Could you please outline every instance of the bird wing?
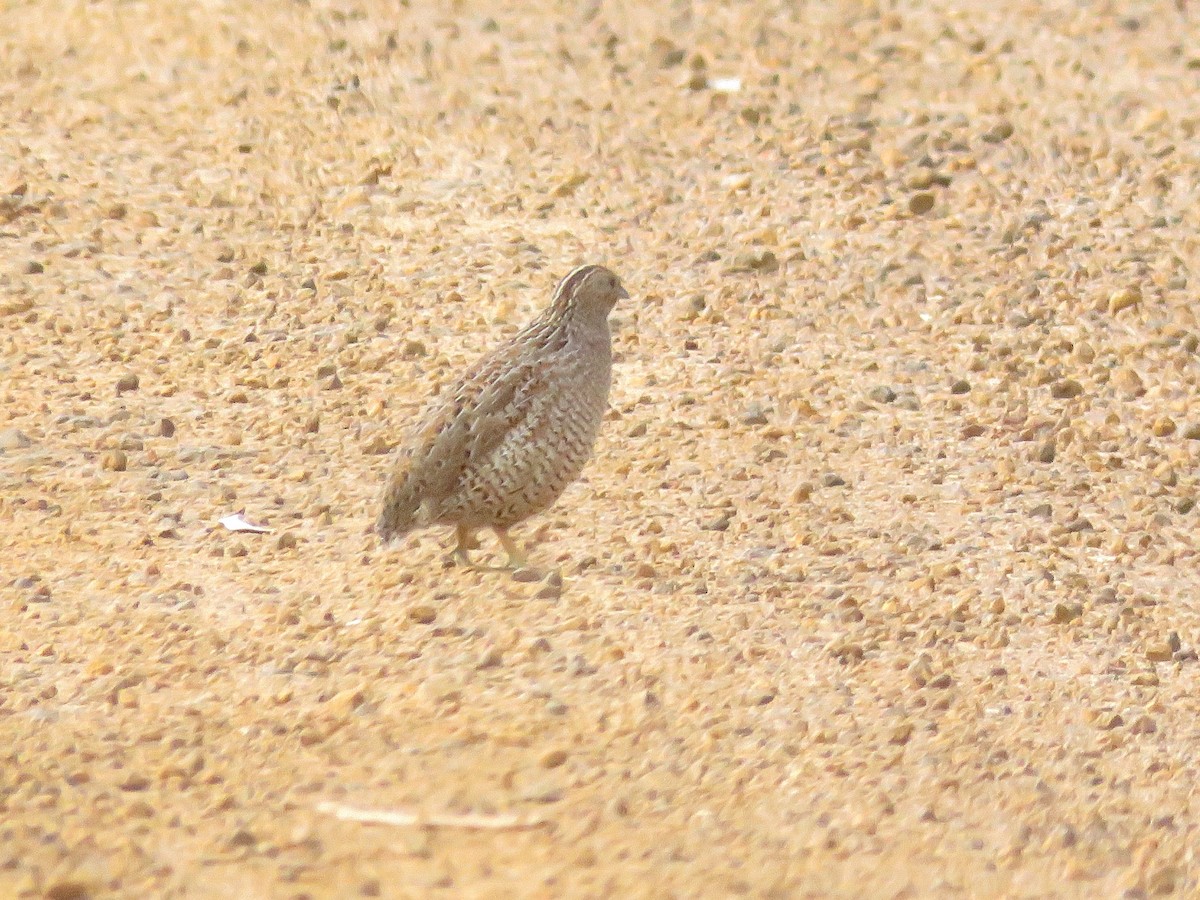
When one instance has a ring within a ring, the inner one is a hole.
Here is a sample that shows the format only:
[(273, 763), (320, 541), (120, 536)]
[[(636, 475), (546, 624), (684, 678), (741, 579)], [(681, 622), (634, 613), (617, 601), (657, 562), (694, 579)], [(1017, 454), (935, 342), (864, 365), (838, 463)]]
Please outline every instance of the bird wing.
[(423, 500), (436, 506), (454, 495), (467, 473), (483, 465), (511, 431), (527, 417), (544, 385), (542, 368), (527, 357), (485, 360), (471, 368), (424, 421), (411, 445), (407, 478)]

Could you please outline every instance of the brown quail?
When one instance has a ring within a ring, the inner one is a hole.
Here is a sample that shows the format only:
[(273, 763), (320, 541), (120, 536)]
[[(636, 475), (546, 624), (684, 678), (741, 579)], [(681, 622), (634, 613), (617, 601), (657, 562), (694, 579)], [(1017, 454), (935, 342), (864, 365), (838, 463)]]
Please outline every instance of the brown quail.
[(507, 529), (552, 505), (568, 485), (576, 479), (590, 457), (608, 401), (612, 358), (608, 316), (616, 302), (629, 296), (613, 272), (596, 264), (575, 268), (558, 285), (550, 305), (512, 339), (479, 360), (434, 401), (402, 451), (386, 489), (375, 529), (385, 542), (419, 527), (440, 524), (456, 526), (455, 560), (469, 565), (474, 531), (485, 526), (495, 531), (512, 567), (525, 566), (524, 556)]

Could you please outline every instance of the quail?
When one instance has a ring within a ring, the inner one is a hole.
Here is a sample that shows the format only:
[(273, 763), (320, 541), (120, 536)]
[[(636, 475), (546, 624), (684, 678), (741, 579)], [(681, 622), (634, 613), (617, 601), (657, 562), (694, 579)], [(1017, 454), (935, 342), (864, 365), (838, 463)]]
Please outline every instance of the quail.
[(434, 525), (454, 525), (456, 532), (455, 560), (469, 566), (475, 530), (488, 527), (496, 533), (512, 569), (527, 566), (523, 552), (509, 534), (509, 528), (550, 507), (581, 472), (590, 457), (607, 406), (611, 382), (612, 354), (608, 316), (618, 300), (630, 297), (615, 274), (601, 265), (582, 265), (560, 280), (549, 307), (508, 341), (484, 356), (434, 399), (401, 451), (385, 490), (375, 529), (385, 543), (414, 529)]

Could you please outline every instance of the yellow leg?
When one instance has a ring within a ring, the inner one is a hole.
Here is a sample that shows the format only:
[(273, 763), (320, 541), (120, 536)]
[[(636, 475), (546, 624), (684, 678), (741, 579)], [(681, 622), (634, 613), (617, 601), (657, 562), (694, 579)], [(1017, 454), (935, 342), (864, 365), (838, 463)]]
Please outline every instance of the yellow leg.
[(528, 561), (526, 555), (504, 528), (493, 528), (508, 557), (508, 567), (514, 569), (528, 567)]
[(470, 529), (463, 525), (456, 525), (456, 535), (457, 543), (453, 553), (453, 559), (458, 563), (465, 566), (470, 567), (474, 565), (469, 556), (469, 550), (477, 546), (471, 535)]

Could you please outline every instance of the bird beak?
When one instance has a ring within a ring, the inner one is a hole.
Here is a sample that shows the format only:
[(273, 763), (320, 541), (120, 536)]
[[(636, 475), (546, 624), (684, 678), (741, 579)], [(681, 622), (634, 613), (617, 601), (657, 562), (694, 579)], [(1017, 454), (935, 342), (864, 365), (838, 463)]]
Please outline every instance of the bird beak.
[(625, 286), (620, 286), (617, 295), (618, 299), (629, 299), (630, 297), (629, 292), (623, 287)]

